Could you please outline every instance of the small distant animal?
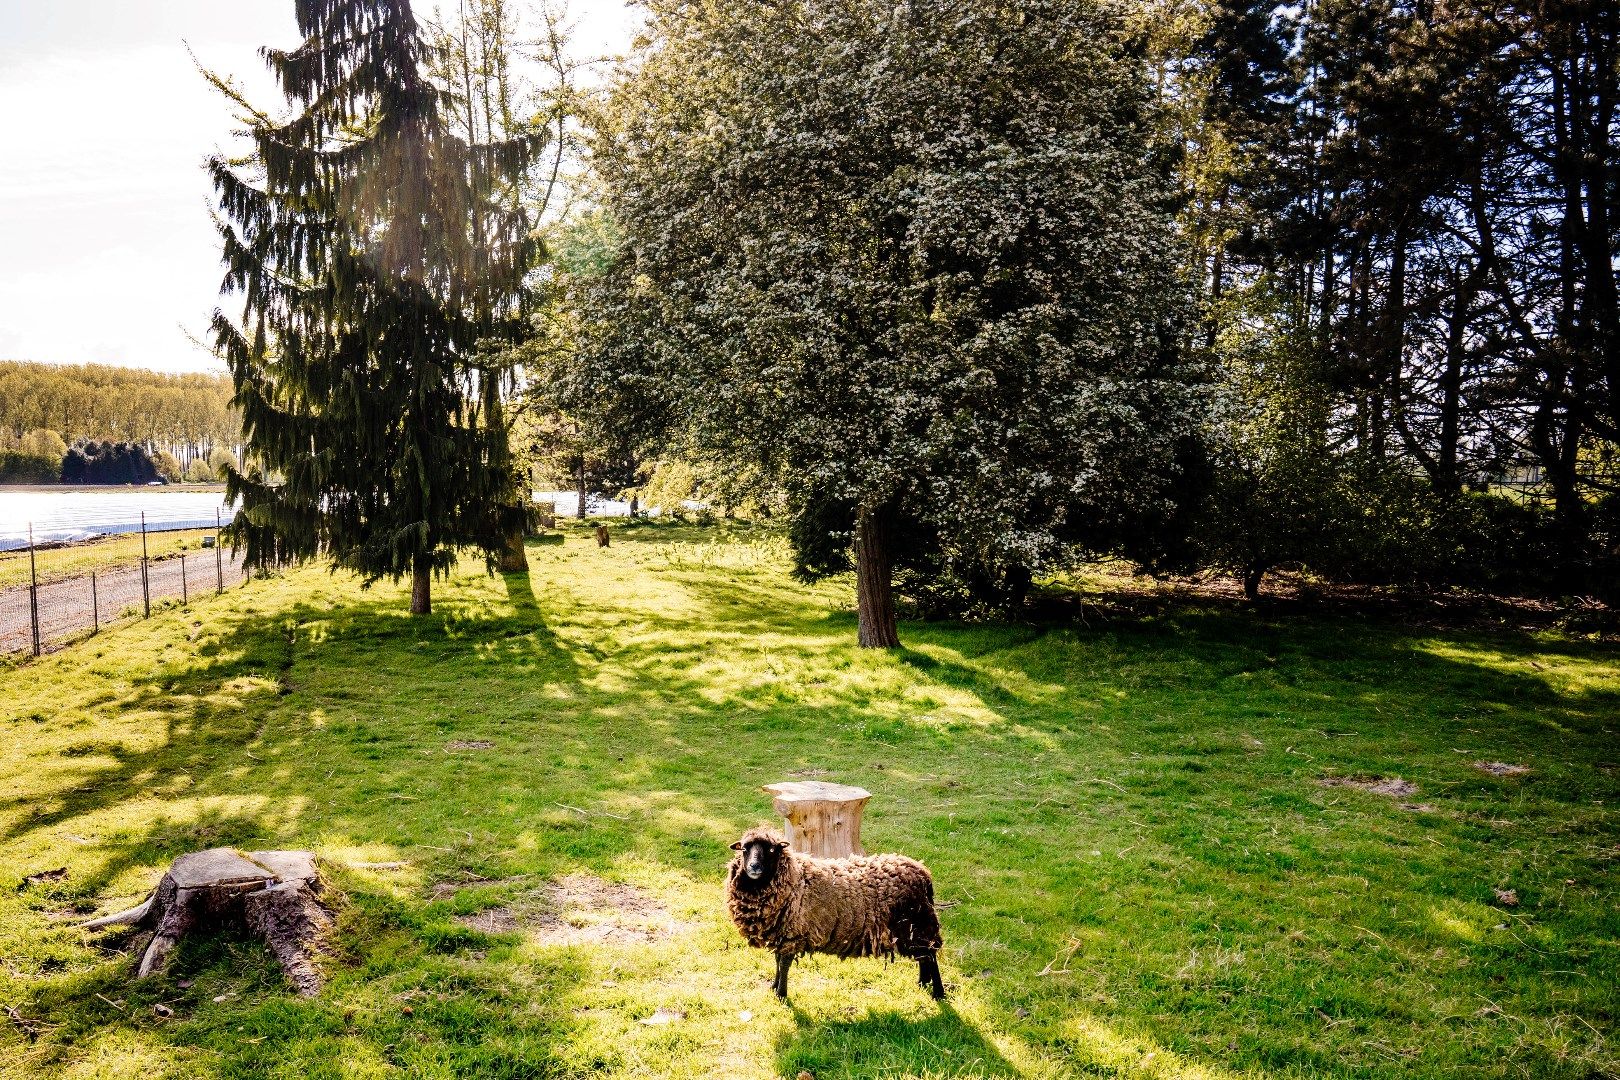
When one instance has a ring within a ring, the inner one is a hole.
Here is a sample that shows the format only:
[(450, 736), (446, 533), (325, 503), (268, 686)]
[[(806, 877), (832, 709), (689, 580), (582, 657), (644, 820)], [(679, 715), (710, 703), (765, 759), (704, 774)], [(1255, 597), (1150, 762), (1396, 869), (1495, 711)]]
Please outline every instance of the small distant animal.
[(731, 848), (736, 852), (728, 868), (727, 907), (736, 926), (751, 946), (773, 950), (776, 959), (775, 994), (786, 999), (789, 968), (798, 956), (812, 952), (846, 958), (903, 956), (919, 963), (919, 982), (938, 1000), (946, 995), (936, 956), (942, 942), (930, 873), (922, 863), (897, 853), (829, 859), (799, 853), (776, 831), (763, 827), (748, 830)]

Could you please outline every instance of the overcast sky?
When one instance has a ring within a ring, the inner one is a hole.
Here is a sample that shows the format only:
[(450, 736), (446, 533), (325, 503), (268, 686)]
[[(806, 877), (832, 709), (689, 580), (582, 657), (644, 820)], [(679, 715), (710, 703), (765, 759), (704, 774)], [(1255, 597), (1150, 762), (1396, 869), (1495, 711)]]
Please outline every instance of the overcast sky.
[[(187, 341), (187, 330), (200, 337), (218, 298), (219, 248), (208, 214), (210, 189), (201, 162), (226, 141), (233, 126), (226, 106), (195, 72), (186, 44), (207, 67), (237, 76), (258, 101), (274, 101), (257, 47), (296, 45), (292, 0), (0, 0), (0, 359), (113, 363), (173, 371), (224, 370), (214, 358)], [(620, 0), (573, 0), (580, 54), (620, 53), (627, 48), (635, 18)]]

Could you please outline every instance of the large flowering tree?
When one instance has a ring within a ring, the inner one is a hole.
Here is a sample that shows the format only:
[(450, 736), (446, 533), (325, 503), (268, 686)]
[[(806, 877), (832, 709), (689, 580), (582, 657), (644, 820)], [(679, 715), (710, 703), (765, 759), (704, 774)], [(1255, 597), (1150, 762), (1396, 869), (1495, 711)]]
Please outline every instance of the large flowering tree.
[(876, 0), (653, 2), (644, 54), (617, 86), (595, 151), (606, 205), (621, 233), (616, 261), (590, 300), (600, 333), (587, 353), (599, 388), (662, 399), (671, 422), (703, 451), (762, 466), (787, 480), (802, 568), (814, 574), (854, 563), (861, 645), (897, 646), (892, 584), (896, 568), (929, 564), (1024, 580), (1089, 548), (1117, 546), (1166, 514), (1178, 454), (1197, 425), (1178, 333), (1183, 299), (1166, 180), (1143, 135), (1143, 83), (1105, 7), (1077, 0)]

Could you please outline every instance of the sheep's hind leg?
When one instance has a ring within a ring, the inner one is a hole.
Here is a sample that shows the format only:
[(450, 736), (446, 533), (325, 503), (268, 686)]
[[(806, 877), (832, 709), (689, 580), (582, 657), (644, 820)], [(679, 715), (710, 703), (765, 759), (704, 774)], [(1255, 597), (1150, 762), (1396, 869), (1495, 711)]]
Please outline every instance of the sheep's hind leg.
[(936, 954), (930, 954), (918, 958), (919, 968), (919, 985), (928, 988), (935, 1000), (942, 1000), (946, 997), (945, 989), (938, 964)]
[(787, 999), (788, 994), (787, 988), (788, 982), (788, 975), (794, 956), (784, 952), (777, 952), (776, 957), (776, 974), (773, 989), (779, 998)]

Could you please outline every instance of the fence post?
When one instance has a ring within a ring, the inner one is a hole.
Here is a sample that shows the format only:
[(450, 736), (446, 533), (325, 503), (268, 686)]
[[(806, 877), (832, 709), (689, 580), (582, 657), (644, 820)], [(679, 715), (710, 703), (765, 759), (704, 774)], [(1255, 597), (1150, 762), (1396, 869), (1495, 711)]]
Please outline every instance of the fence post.
[(189, 598), (186, 568), (187, 557), (186, 553), (182, 551), (180, 562), (181, 567), (182, 589), (182, 603), (184, 607), (189, 604)]
[(31, 522), (28, 529), (30, 564), (30, 610), (33, 654), (36, 658), (41, 655), (40, 633), (37, 592), (38, 587), (34, 543)]
[(93, 632), (99, 632), (99, 605), (97, 587), (97, 578), (96, 573), (92, 570), (90, 578), (92, 597)]
[(222, 559), (220, 531), (220, 512), (216, 506), (216, 530), (215, 539), (216, 567), (216, 595), (221, 595), (223, 591)]
[(148, 570), (148, 559), (145, 514), (143, 510), (141, 517), (142, 556), (141, 565), (141, 578), (143, 590), (143, 598), (145, 617), (149, 619), (151, 615)]

